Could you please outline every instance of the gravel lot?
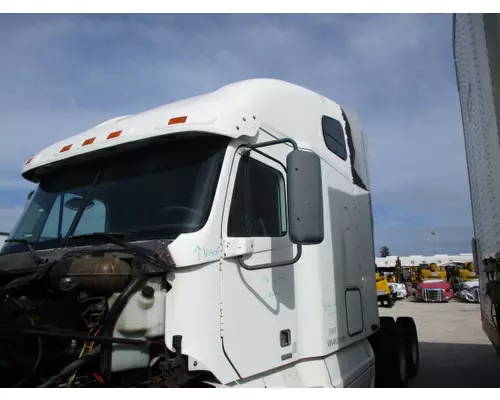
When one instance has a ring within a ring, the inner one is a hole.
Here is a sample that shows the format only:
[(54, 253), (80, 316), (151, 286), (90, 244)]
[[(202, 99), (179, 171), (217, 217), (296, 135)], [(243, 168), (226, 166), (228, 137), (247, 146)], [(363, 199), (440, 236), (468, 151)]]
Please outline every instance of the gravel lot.
[(410, 382), (410, 387), (419, 388), (472, 388), (476, 387), (495, 388), (500, 388), (500, 360), (491, 344), (482, 330), (479, 305), (453, 301), (449, 303), (420, 303), (409, 300), (397, 301), (391, 309), (380, 307), (380, 316), (410, 316), (414, 318), (418, 331), (420, 350), (420, 371), (416, 378)]

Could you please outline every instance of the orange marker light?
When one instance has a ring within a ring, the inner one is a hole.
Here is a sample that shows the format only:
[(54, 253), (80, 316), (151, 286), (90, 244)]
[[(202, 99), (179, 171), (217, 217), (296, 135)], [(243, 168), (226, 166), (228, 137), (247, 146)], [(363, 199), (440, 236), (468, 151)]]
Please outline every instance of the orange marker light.
[(82, 144), (82, 146), (86, 146), (94, 143), (94, 142), (96, 138), (94, 137), (92, 138), (86, 139)]
[(25, 163), (25, 165), (28, 165), (32, 162), (33, 158), (34, 157), (29, 158)]
[(122, 132), (123, 131), (116, 131), (111, 133), (107, 136), (107, 140), (110, 139), (116, 138), (120, 136)]
[(67, 145), (63, 147), (62, 148), (60, 151), (60, 153), (66, 152), (70, 150), (72, 146), (72, 144), (68, 145)]
[(187, 116), (181, 116), (183, 117), (178, 117), (172, 118), (170, 119), (168, 125), (171, 125), (185, 123), (187, 120)]

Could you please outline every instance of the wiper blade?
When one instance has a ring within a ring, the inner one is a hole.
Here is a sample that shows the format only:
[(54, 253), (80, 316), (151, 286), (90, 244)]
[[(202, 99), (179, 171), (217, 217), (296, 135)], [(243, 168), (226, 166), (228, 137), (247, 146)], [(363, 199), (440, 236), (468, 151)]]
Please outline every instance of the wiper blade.
[(130, 232), (93, 232), (91, 233), (76, 235), (69, 236), (69, 239), (73, 239), (88, 238), (100, 237), (105, 238), (111, 241), (117, 241), (123, 244), (127, 244), (127, 242), (119, 239), (121, 237), (126, 237), (130, 236)]
[(121, 237), (127, 237), (131, 234), (127, 232), (93, 232), (93, 233), (69, 236), (68, 239), (99, 238), (105, 239), (109, 242), (120, 246), (126, 249), (131, 250), (146, 260), (166, 271), (173, 271), (173, 267), (163, 260), (158, 255), (154, 250), (150, 250), (142, 246), (138, 246), (130, 243), (120, 238)]
[(32, 242), (26, 239), (18, 239), (14, 238), (12, 239), (6, 239), (5, 242), (10, 243), (19, 243), (27, 245), (28, 248), (35, 264), (39, 265), (43, 263), (45, 261), (37, 255), (36, 252), (33, 247), (34, 242)]

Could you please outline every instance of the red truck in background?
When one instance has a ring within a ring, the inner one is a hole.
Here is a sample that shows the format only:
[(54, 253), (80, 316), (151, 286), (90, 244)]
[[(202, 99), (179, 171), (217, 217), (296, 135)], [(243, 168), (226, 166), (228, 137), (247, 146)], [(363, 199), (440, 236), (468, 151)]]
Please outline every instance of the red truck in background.
[(447, 281), (440, 279), (434, 279), (432, 280), (428, 280), (418, 283), (412, 292), (412, 297), (417, 300), (425, 302), (447, 302), (453, 298), (454, 296), (451, 286)]

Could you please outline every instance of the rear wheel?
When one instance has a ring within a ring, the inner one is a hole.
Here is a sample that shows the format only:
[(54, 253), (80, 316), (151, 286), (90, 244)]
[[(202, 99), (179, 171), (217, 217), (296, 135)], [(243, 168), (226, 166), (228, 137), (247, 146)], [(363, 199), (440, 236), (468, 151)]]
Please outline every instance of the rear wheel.
[(404, 340), (404, 344), (406, 352), (406, 358), (408, 371), (408, 375), (410, 379), (415, 377), (418, 373), (419, 367), (419, 350), (418, 337), (416, 327), (413, 318), (409, 317), (398, 317), (396, 322), (400, 331), (401, 335)]
[(375, 386), (389, 388), (403, 388), (408, 386), (408, 365), (406, 359), (406, 353), (405, 342), (400, 330), (393, 317), (380, 317), (381, 328), (375, 334), (370, 337), (370, 342), (375, 353)]

